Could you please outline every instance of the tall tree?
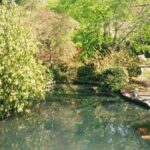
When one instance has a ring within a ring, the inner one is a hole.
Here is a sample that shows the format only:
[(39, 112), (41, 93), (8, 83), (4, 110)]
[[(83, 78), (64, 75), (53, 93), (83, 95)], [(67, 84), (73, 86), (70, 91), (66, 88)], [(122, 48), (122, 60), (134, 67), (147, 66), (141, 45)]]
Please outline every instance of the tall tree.
[(127, 43), (131, 38), (135, 32), (139, 31), (144, 24), (149, 20), (149, 5), (142, 0), (105, 0), (101, 1), (95, 0), (88, 0), (84, 1), (78, 0), (67, 0), (69, 1), (62, 0), (58, 0), (51, 3), (50, 1), (48, 7), (60, 13), (66, 13), (72, 17), (80, 23), (80, 27), (77, 31), (74, 37), (74, 40), (78, 46), (82, 48), (83, 50), (81, 54), (81, 58), (92, 57), (98, 54), (105, 54), (111, 52), (112, 50), (116, 50), (125, 49), (127, 45)]

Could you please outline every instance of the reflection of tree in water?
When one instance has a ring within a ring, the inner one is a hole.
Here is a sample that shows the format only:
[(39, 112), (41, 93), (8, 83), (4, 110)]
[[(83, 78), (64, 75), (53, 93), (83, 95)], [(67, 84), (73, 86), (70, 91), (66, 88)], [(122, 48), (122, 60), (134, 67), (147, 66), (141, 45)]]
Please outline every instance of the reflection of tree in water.
[[(112, 120), (106, 120), (109, 119), (104, 117), (108, 117), (108, 112), (101, 107), (99, 107), (98, 108), (100, 114), (97, 114), (97, 108), (91, 107), (89, 108), (87, 107), (81, 111), (82, 121), (77, 124), (77, 128), (76, 137), (80, 138), (78, 146), (79, 145), (83, 143), (84, 147), (89, 147), (86, 149), (93, 150), (100, 150), (98, 149), (107, 150), (118, 150), (122, 149), (131, 150), (129, 149), (135, 150), (133, 149), (138, 150), (142, 148), (143, 144), (137, 137), (136, 139), (134, 132), (127, 126), (121, 125), (123, 124), (118, 124), (112, 123)], [(101, 113), (101, 117), (103, 117), (103, 120), (97, 116), (95, 115), (100, 115)]]
[[(80, 150), (134, 150), (138, 150), (140, 149), (145, 150), (149, 148), (149, 144), (142, 141), (134, 132), (129, 126), (124, 124), (124, 120), (122, 123), (120, 118), (124, 117), (123, 115), (119, 116), (119, 113), (112, 110), (114, 108), (118, 111), (118, 103), (116, 104), (109, 105), (109, 107), (104, 107), (96, 98), (92, 100), (94, 101), (83, 99), (81, 103), (77, 102), (71, 106), (71, 104), (59, 103), (58, 102), (48, 104), (41, 109), (39, 113), (32, 114), (34, 116), (20, 118), (4, 122), (1, 124), (0, 133), (1, 135), (0, 140), (0, 146), (2, 150), (12, 149), (17, 150)], [(117, 119), (119, 120), (117, 123)]]
[(15, 149), (22, 150), (52, 150), (60, 150), (64, 150), (68, 149), (69, 145), (71, 145), (74, 134), (74, 130), (75, 124), (73, 111), (69, 108), (65, 107), (63, 107), (60, 105), (54, 105), (56, 106), (51, 106), (51, 108), (45, 108), (42, 112), (39, 117), (22, 120), (21, 118), (18, 123), (16, 122), (12, 122), (12, 126), (7, 124), (7, 128), (3, 126), (3, 135), (2, 139), (0, 142), (0, 146), (5, 148), (3, 150), (7, 149), (9, 150), (11, 148), (17, 150)]

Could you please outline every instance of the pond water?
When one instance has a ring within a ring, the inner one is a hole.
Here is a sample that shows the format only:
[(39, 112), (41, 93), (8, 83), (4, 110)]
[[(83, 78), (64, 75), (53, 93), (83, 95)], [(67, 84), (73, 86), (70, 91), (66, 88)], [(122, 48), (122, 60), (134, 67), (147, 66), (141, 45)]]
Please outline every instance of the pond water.
[(39, 110), (34, 111), (31, 115), (16, 116), (5, 120), (0, 122), (0, 150), (148, 150), (150, 147), (150, 141), (143, 140), (137, 130), (140, 127), (145, 127), (149, 128), (150, 123), (150, 111), (135, 105), (124, 101), (123, 99), (118, 96), (112, 97), (104, 97), (78, 93), (74, 94), (60, 94), (56, 93), (49, 97), (47, 102), (41, 106)]

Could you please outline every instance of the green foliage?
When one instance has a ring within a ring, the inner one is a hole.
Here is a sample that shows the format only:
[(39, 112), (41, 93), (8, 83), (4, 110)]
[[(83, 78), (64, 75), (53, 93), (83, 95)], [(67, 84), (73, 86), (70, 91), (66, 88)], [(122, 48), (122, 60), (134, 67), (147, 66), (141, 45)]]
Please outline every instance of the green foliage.
[(58, 83), (68, 83), (66, 82), (70, 83), (68, 82), (73, 82), (74, 79), (76, 75), (76, 71), (75, 68), (73, 68), (67, 65), (68, 64), (61, 63), (59, 64), (54, 64), (50, 67), (52, 71), (54, 76), (54, 80)]
[[(34, 36), (32, 35), (30, 30), (25, 27), (25, 12), (19, 7), (14, 4), (10, 5), (0, 5), (0, 21), (1, 19), (0, 26), (0, 114), (5, 114), (10, 112), (8, 111), (16, 110), (17, 112), (21, 112), (28, 109), (32, 105), (34, 101), (37, 102), (44, 98), (45, 90), (45, 85), (47, 81), (46, 68), (43, 66), (41, 61), (36, 59), (35, 57), (38, 50), (36, 45), (37, 43)], [(49, 79), (51, 76), (49, 74)]]
[(120, 52), (116, 52), (112, 53), (112, 56), (111, 56), (114, 60), (114, 66), (116, 65), (121, 67), (125, 67), (126, 68), (128, 72), (130, 77), (137, 76), (141, 73), (140, 64), (139, 59), (134, 55), (132, 55), (125, 51), (118, 51)]
[(51, 69), (52, 69), (54, 76), (54, 80), (57, 82), (62, 82), (60, 83), (67, 82), (67, 78), (66, 73), (68, 70), (68, 66), (63, 64), (59, 64), (55, 65), (52, 65)]
[(31, 5), (36, 3), (40, 1), (38, 0), (15, 0), (16, 3), (20, 5), (24, 5), (23, 6), (27, 4), (31, 4)]
[(150, 55), (150, 25), (149, 23), (145, 23), (147, 24), (144, 24), (142, 28), (140, 29), (142, 30), (137, 31), (137, 32), (131, 39), (131, 43), (130, 48), (132, 51), (133, 52), (137, 54), (145, 54), (148, 58)]
[(32, 11), (33, 14), (33, 11), (37, 10), (38, 7), (41, 7), (41, 3), (40, 2), (42, 1), (38, 0), (14, 0), (16, 4), (17, 4), (23, 7), (25, 10)]
[(83, 50), (81, 53), (81, 60), (84, 60), (88, 58), (94, 57), (100, 53), (105, 55), (106, 54), (113, 50), (118, 50), (127, 48), (126, 43), (137, 31), (141, 31), (143, 24), (145, 24), (148, 18), (148, 14), (149, 7), (144, 5), (144, 8), (140, 6), (145, 1), (143, 0), (117, 0), (104, 0), (106, 1), (88, 0), (84, 1), (78, 0), (54, 0), (49, 2), (47, 8), (53, 9), (55, 11), (61, 13), (65, 13), (72, 17), (80, 23), (80, 27), (75, 34), (73, 39), (77, 46), (82, 48)]
[(133, 55), (126, 51), (122, 50), (120, 51), (112, 51), (112, 52), (108, 54), (104, 57), (99, 56), (99, 57), (95, 59), (99, 60), (97, 62), (93, 61), (96, 65), (96, 68), (97, 72), (101, 73), (102, 72), (107, 69), (114, 66), (122, 67), (126, 68), (128, 72), (130, 77), (136, 76), (140, 74), (141, 73), (140, 70), (140, 66), (139, 68), (140, 63), (138, 58), (134, 55)]
[(18, 4), (23, 4), (28, 0), (16, 0), (14, 1)]
[(95, 68), (94, 64), (87, 64), (89, 65), (85, 65), (78, 68), (77, 73), (77, 77), (76, 82), (82, 83), (86, 83), (95, 82), (96, 80), (96, 75)]
[(128, 78), (129, 78), (127, 70), (123, 68), (119, 67), (115, 67), (107, 69), (100, 74), (99, 78), (100, 90), (106, 92), (114, 92), (118, 91), (125, 86), (128, 82)]

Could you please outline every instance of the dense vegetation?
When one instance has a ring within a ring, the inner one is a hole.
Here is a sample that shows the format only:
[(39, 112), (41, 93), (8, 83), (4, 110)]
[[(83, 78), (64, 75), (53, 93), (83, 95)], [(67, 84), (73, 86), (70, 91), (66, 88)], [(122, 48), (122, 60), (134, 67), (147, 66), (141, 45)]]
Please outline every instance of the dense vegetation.
[[(77, 29), (72, 36), (72, 39), (76, 46), (79, 52), (77, 58), (79, 63), (79, 71), (83, 68), (87, 69), (87, 68), (90, 64), (94, 65), (96, 76), (99, 76), (99, 74), (109, 68), (115, 66), (125, 67), (128, 72), (130, 77), (136, 76), (140, 73), (139, 68), (139, 61), (137, 58), (137, 54), (144, 54), (148, 56), (150, 52), (149, 38), (150, 36), (149, 28), (150, 30), (149, 21), (149, 4), (142, 0), (135, 0), (137, 1), (129, 0), (125, 1), (119, 0), (118, 1), (114, 0), (105, 1), (89, 0), (84, 1), (76, 0), (72, 1), (72, 0), (65, 1), (61, 0), (55, 1), (49, 1), (46, 7), (48, 10), (52, 10), (60, 14), (65, 14), (71, 17), (76, 20), (79, 24)], [(87, 81), (89, 78), (90, 74), (87, 73), (87, 79), (85, 74), (83, 72), (83, 78), (81, 73), (79, 79)], [(95, 77), (90, 77), (94, 79), (95, 82)]]
[(107, 92), (114, 91), (112, 92), (118, 91), (122, 88), (128, 83), (128, 74), (127, 70), (123, 69), (125, 68), (113, 67), (115, 68), (110, 68), (105, 70), (105, 71), (101, 73), (99, 77), (100, 81), (100, 88), (101, 88), (100, 90), (105, 92), (106, 90)]
[[(138, 45), (143, 43), (147, 45), (147, 50), (149, 47), (148, 42), (149, 26), (148, 19), (149, 11), (149, 7), (144, 2), (146, 1), (138, 0), (128, 0), (124, 1), (120, 0), (107, 0), (103, 1), (91, 0), (82, 1), (78, 0), (69, 0), (67, 1), (60, 0), (56, 1), (50, 1), (47, 7), (52, 9), (57, 12), (62, 13), (66, 13), (72, 17), (80, 23), (80, 27), (77, 31), (74, 37), (74, 40), (77, 45), (83, 49), (81, 56), (83, 58), (92, 57), (99, 53), (104, 55), (109, 53), (114, 50), (122, 50), (122, 49), (126, 50), (134, 47), (136, 52), (141, 53), (145, 51), (140, 50), (136, 47), (132, 46), (136, 43)], [(141, 43), (139, 42), (142, 37)], [(141, 5), (144, 3), (146, 5)]]
[(98, 84), (100, 91), (115, 92), (128, 85), (131, 77), (136, 76), (140, 73), (139, 68), (140, 61), (137, 56), (139, 54), (145, 54), (147, 57), (150, 56), (150, 35), (149, 12), (150, 5), (143, 0), (104, 0), (106, 1), (90, 0), (83, 1), (79, 0), (49, 0), (43, 5), (39, 1), (29, 0), (16, 0), (17, 5), (12, 2), (7, 3), (7, 1), (1, 2), (0, 9), (0, 89), (0, 116), (7, 115), (11, 112), (20, 112), (25, 111), (29, 112), (29, 108), (33, 105), (33, 102), (37, 103), (44, 98), (47, 81), (52, 82), (51, 70), (53, 72), (54, 80), (60, 83), (67, 83), (69, 82), (78, 83)]
[(46, 67), (43, 66), (41, 61), (37, 60), (34, 56), (38, 53), (37, 42), (35, 38), (25, 26), (25, 19), (24, 14), (25, 16), (24, 10), (19, 7), (15, 5), (6, 5), (8, 4), (0, 6), (0, 21), (1, 19), (0, 28), (0, 84), (0, 114), (2, 117), (5, 112), (8, 116), (9, 112), (15, 111), (20, 112), (25, 111), (29, 111), (28, 108), (32, 105), (34, 101), (39, 101), (44, 98), (45, 89), (45, 85), (49, 76), (50, 79), (51, 75), (46, 75)]

